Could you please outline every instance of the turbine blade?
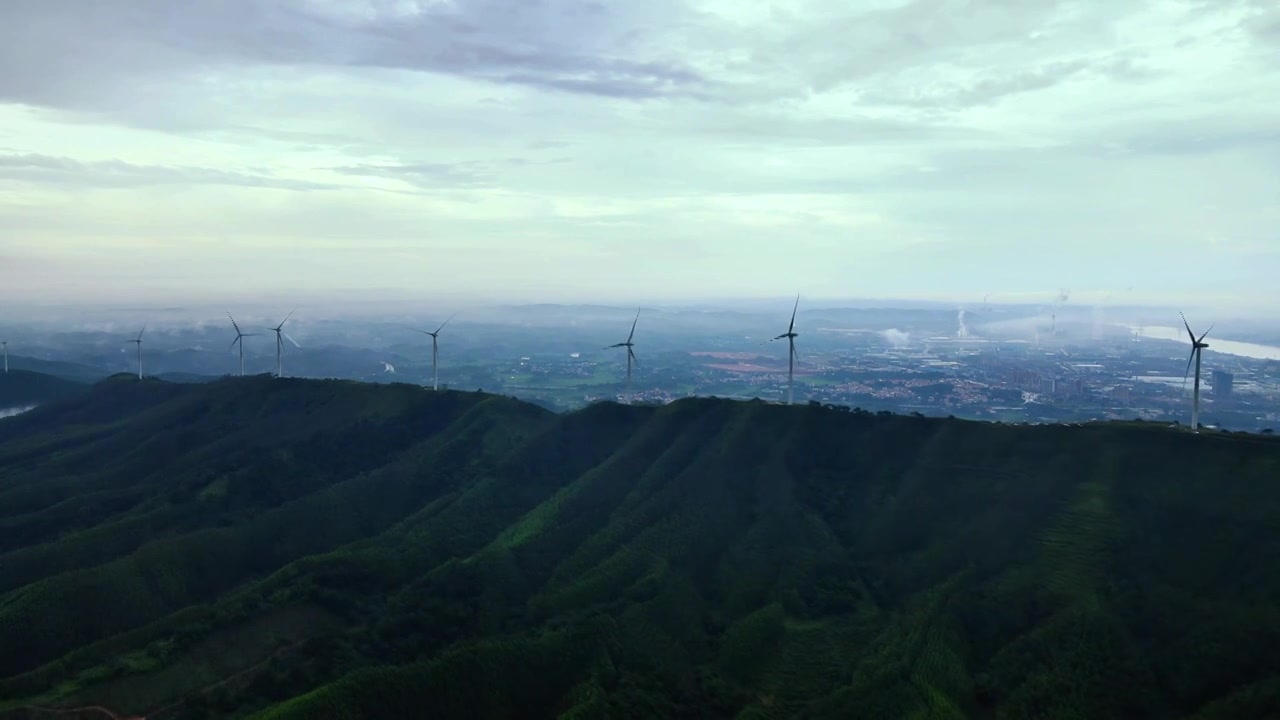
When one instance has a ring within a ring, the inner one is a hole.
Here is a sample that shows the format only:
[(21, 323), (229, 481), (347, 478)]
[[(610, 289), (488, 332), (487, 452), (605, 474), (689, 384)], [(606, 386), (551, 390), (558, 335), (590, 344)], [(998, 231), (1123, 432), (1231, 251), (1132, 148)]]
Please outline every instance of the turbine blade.
[(138, 335), (138, 340), (140, 341), (146, 328), (146, 324), (144, 322), (144, 325), (140, 331)]
[(634, 365), (638, 366), (639, 364), (638, 360), (632, 348), (628, 348), (629, 357)]
[(620, 343), (608, 346), (602, 349), (611, 349), (620, 347), (624, 347), (628, 344), (626, 343)]
[(303, 347), (299, 343), (286, 333), (282, 333), (284, 337), (297, 347), (299, 348)]
[(241, 333), (240, 329), (238, 325), (231, 314), (228, 309), (227, 314), (235, 329), (238, 335)]
[(794, 325), (798, 308), (799, 295), (797, 295), (796, 301), (793, 310), (793, 314), (789, 326), (788, 333), (794, 332)]
[(1186, 319), (1184, 314), (1180, 312), (1180, 315), (1184, 321), (1184, 325), (1193, 343), (1196, 341), (1194, 332), (1190, 329), (1189, 323)]
[(1214, 327), (1214, 324), (1211, 324), (1210, 328), (1204, 332), (1196, 342), (1199, 343), (1203, 342), (1204, 338), (1211, 332)]
[(242, 336), (238, 335), (231, 343), (229, 347), (234, 348), (235, 347), (237, 342), (240, 342)]
[(1186, 381), (1188, 377), (1193, 360), (1194, 362), (1196, 350), (1193, 348), (1190, 355), (1186, 369), (1184, 373), (1184, 390), (1185, 388)]
[(457, 315), (454, 313), (437, 329), (436, 333), (438, 333)]
[(295, 307), (277, 327), (278, 328), (282, 328), (286, 322), (290, 319), (292, 315), (296, 312), (297, 308)]
[(633, 325), (629, 334), (627, 341), (629, 343), (632, 341), (638, 320), (640, 311), (638, 308), (637, 312), (636, 317), (633, 321)]

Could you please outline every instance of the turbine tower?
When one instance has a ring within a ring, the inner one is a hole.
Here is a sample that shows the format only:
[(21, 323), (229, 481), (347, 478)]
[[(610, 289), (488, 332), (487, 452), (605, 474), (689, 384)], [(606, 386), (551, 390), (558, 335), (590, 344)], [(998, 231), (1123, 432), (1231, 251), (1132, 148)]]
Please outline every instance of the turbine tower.
[(4, 346), (3, 347), (4, 361), (4, 373), (8, 375), (8, 366), (7, 341), (0, 341), (0, 345)]
[(128, 342), (136, 344), (137, 348), (138, 374), (140, 381), (143, 377), (142, 364), (142, 355), (141, 351), (142, 337), (146, 327), (145, 323), (143, 327), (140, 331), (136, 339), (130, 340)]
[(1184, 386), (1193, 361), (1195, 365), (1195, 374), (1193, 390), (1193, 406), (1191, 428), (1193, 432), (1198, 432), (1199, 428), (1200, 383), (1201, 359), (1202, 350), (1210, 346), (1203, 341), (1213, 328), (1213, 325), (1197, 339), (1184, 315), (1183, 314), (1184, 325), (1192, 343), (1192, 348), (1184, 378)]
[(443, 329), (457, 314), (452, 315), (433, 332), (414, 328), (409, 328), (415, 331), (432, 337), (432, 354), (433, 390), (438, 391), (438, 335)]
[(257, 336), (260, 334), (244, 334), (228, 310), (227, 314), (236, 332), (236, 337), (231, 344), (231, 348), (235, 348), (239, 344), (239, 371), (240, 377), (244, 375), (243, 337)]
[(795, 338), (799, 335), (794, 330), (796, 315), (798, 308), (799, 295), (797, 297), (796, 302), (793, 308), (793, 314), (787, 332), (772, 339), (775, 340), (787, 339), (789, 345), (788, 368), (788, 381), (787, 404), (792, 406), (794, 399), (794, 371), (795, 361), (798, 357), (795, 347)]
[(619, 343), (607, 347), (604, 349), (626, 348), (627, 358), (625, 388), (625, 392), (624, 396), (626, 404), (631, 404), (631, 386), (633, 363), (638, 365), (638, 360), (635, 355), (633, 339), (640, 312), (638, 308), (629, 336), (625, 342)]
[(300, 347), (296, 341), (283, 332), (282, 328), (298, 308), (294, 308), (279, 325), (273, 328), (267, 328), (276, 334), (277, 367), (276, 378), (282, 378), (282, 354), (284, 346), (283, 338), (288, 338), (290, 342), (296, 346)]

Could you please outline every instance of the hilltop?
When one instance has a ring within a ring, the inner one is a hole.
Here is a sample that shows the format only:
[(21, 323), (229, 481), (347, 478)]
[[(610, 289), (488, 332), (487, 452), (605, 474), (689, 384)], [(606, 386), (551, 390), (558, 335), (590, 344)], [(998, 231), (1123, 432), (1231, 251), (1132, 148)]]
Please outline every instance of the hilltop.
[(0, 424), (0, 718), (50, 717), (35, 708), (97, 705), (149, 717), (372, 718), (390, 717), (965, 718), (1258, 718), (1280, 710), (1280, 534), (1280, 442), (1259, 436), (1186, 434), (1150, 425), (1015, 426), (709, 399), (630, 407), (607, 403), (560, 415), (507, 397), (406, 386), (250, 377), (187, 385), (118, 377)]

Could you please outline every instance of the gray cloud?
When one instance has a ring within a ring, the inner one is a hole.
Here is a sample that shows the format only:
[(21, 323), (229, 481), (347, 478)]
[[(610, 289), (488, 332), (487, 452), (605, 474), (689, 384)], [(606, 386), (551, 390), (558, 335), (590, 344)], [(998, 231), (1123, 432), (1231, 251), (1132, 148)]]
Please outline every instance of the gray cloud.
[(161, 185), (221, 185), (292, 190), (298, 191), (334, 189), (331, 185), (286, 179), (264, 174), (233, 172), (197, 167), (138, 165), (118, 160), (82, 162), (68, 158), (34, 154), (0, 155), (0, 178), (37, 183), (51, 183), (92, 187), (141, 187)]
[(354, 1), (304, 2), (297, 0), (228, 0), (173, 3), (163, 0), (10, 0), (0, 5), (0, 98), (71, 108), (106, 102), (120, 82), (145, 82), (176, 70), (198, 70), (218, 64), (250, 63), (387, 68), (448, 74), (604, 96), (642, 98), (695, 93), (708, 82), (699, 73), (656, 52), (639, 52), (628, 39), (634, 23), (680, 11), (679, 4), (658, 0), (639, 17), (603, 4), (579, 0), (483, 0), (464, 2), (371, 3), (362, 14)]

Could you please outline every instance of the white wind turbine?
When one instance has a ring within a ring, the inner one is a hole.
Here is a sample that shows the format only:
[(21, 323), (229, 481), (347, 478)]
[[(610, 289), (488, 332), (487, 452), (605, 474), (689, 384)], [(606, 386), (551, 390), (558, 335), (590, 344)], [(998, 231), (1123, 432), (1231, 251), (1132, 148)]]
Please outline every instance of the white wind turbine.
[(1193, 432), (1198, 432), (1199, 424), (1201, 358), (1202, 350), (1209, 347), (1208, 343), (1203, 342), (1205, 338), (1213, 328), (1213, 325), (1197, 339), (1184, 315), (1180, 313), (1192, 344), (1192, 348), (1184, 378), (1184, 386), (1193, 361), (1195, 365), (1195, 373), (1193, 391), (1193, 406), (1191, 428)]
[(142, 337), (146, 327), (145, 322), (136, 339), (128, 340), (126, 344), (132, 343), (136, 344), (137, 348), (138, 376), (139, 380), (143, 378), (141, 345), (142, 345)]
[(638, 364), (638, 360), (634, 352), (634, 346), (633, 339), (640, 312), (638, 308), (629, 336), (625, 342), (619, 343), (607, 347), (604, 349), (626, 348), (627, 356), (626, 374), (624, 399), (627, 404), (630, 404), (632, 400), (631, 396), (632, 374), (633, 364)]
[(266, 328), (276, 333), (276, 343), (277, 367), (276, 378), (282, 378), (282, 355), (284, 347), (284, 343), (283, 339), (286, 338), (297, 347), (301, 347), (295, 340), (286, 333), (284, 333), (282, 328), (295, 312), (297, 308), (294, 308), (279, 325), (273, 328)]
[(240, 376), (244, 376), (244, 370), (243, 337), (259, 336), (261, 334), (247, 334), (243, 333), (234, 319), (228, 310), (227, 314), (236, 332), (236, 337), (232, 342), (230, 347), (234, 348), (239, 344), (239, 372)]
[(7, 374), (9, 369), (8, 366), (7, 340), (5, 341), (0, 341), (0, 345), (4, 346), (3, 347), (4, 359), (4, 373)]
[(794, 396), (794, 372), (795, 362), (798, 357), (795, 347), (795, 338), (799, 336), (795, 331), (795, 323), (798, 306), (799, 296), (797, 296), (796, 302), (793, 308), (793, 314), (787, 332), (772, 339), (775, 340), (787, 339), (789, 347), (788, 364), (788, 380), (787, 405), (793, 404)]
[(443, 329), (457, 314), (452, 315), (438, 327), (436, 331), (428, 331), (415, 328), (408, 328), (414, 331), (432, 337), (432, 353), (433, 389), (438, 391), (439, 387), (438, 380), (438, 335)]

